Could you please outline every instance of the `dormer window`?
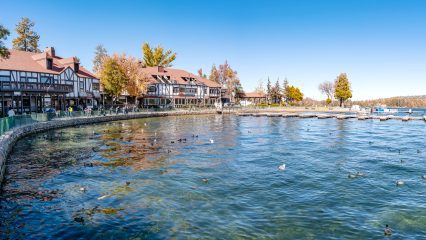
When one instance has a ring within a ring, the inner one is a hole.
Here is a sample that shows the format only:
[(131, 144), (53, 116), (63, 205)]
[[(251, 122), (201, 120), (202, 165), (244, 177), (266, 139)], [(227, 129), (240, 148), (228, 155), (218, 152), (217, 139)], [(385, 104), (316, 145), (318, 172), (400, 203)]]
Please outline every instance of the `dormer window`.
[(79, 63), (74, 63), (74, 70), (77, 74), (79, 70)]
[(46, 65), (47, 69), (52, 70), (53, 66), (53, 59), (48, 59), (50, 58), (46, 59)]

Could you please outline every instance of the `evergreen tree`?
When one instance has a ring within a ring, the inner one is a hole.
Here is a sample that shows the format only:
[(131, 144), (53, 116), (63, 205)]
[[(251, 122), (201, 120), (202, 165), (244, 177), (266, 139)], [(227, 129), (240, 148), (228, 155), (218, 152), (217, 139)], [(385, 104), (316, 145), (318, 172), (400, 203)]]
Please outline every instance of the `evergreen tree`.
[(16, 27), (16, 31), (18, 35), (12, 42), (13, 44), (13, 49), (14, 49), (31, 52), (40, 52), (39, 48), (38, 50), (39, 44), (38, 44), (40, 36), (37, 33), (33, 31), (33, 27), (35, 26), (35, 23), (30, 21), (30, 19), (26, 17), (24, 17), (21, 21)]
[(267, 90), (266, 88), (267, 94), (266, 92), (267, 96), (267, 101), (269, 105), (271, 100), (272, 90), (271, 83), (269, 78), (268, 76), (267, 85)]
[(6, 48), (3, 42), (3, 40), (6, 40), (10, 33), (8, 30), (1, 25), (0, 26), (0, 61), (3, 58), (8, 58), (10, 54), (9, 50)]
[(286, 89), (288, 88), (289, 84), (287, 77), (285, 77), (283, 84), (283, 98), (285, 102), (289, 101), (287, 100)]
[(334, 94), (336, 99), (338, 99), (341, 107), (343, 107), (343, 104), (347, 99), (352, 98), (352, 92), (351, 90), (349, 81), (347, 77), (346, 73), (342, 73), (336, 78), (334, 86), (335, 90), (335, 92)]
[(281, 103), (282, 96), (282, 92), (281, 87), (279, 81), (279, 79), (278, 79), (275, 84), (273, 94), (274, 103)]
[(93, 67), (92, 69), (94, 73), (98, 74), (101, 69), (102, 64), (104, 59), (107, 57), (108, 57), (107, 50), (102, 46), (104, 45), (100, 44), (96, 46), (95, 55), (94, 59), (93, 60)]

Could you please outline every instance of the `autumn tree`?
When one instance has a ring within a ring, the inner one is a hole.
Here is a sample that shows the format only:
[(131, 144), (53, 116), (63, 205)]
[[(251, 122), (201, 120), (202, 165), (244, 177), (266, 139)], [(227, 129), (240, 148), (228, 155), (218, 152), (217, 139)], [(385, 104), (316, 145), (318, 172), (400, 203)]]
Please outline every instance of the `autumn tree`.
[(334, 92), (334, 83), (330, 81), (324, 81), (323, 83), (319, 84), (318, 88), (323, 95), (324, 93), (327, 97), (326, 102), (327, 105), (331, 103), (332, 101), (333, 96)]
[(99, 74), (100, 76), (100, 81), (104, 89), (104, 92), (113, 98), (113, 104), (115, 101), (126, 88), (129, 82), (128, 76), (126, 73), (126, 69), (120, 63), (120, 57), (117, 55), (110, 57), (106, 57), (103, 61), (102, 67)]
[(243, 93), (243, 89), (240, 81), (237, 75), (237, 72), (233, 70), (226, 60), (225, 63), (220, 65), (219, 64), (218, 74), (219, 84), (226, 87), (226, 94), (233, 97), (237, 96)]
[(34, 22), (30, 21), (30, 19), (26, 17), (24, 17), (19, 24), (16, 25), (16, 31), (18, 35), (12, 42), (13, 44), (13, 49), (14, 49), (31, 52), (39, 52), (39, 44), (38, 44), (40, 36), (35, 32), (33, 31), (33, 27), (36, 26)]
[(8, 30), (1, 25), (0, 26), (0, 61), (3, 58), (8, 58), (10, 54), (9, 50), (8, 49), (3, 42), (3, 40), (6, 40), (10, 33)]
[(104, 48), (102, 44), (96, 45), (95, 56), (93, 60), (93, 67), (92, 69), (94, 73), (98, 74), (101, 69), (103, 60), (108, 56), (107, 50)]
[(301, 92), (299, 88), (292, 86), (287, 86), (287, 88), (285, 90), (287, 98), (287, 100), (291, 103), (299, 102), (303, 100), (303, 93)]
[(144, 59), (143, 57), (144, 63), (145, 65), (150, 67), (159, 66), (166, 67), (170, 67), (172, 66), (172, 62), (176, 59), (176, 53), (174, 53), (170, 50), (164, 50), (164, 48), (159, 45), (155, 48), (151, 48), (149, 44), (148, 43), (144, 43), (142, 47), (143, 53)]
[(129, 96), (134, 97), (136, 103), (137, 97), (145, 93), (147, 88), (149, 79), (146, 75), (142, 70), (142, 62), (135, 58), (131, 56), (127, 56), (124, 54), (120, 55), (115, 55), (118, 61), (125, 73), (128, 80), (128, 82), (124, 89), (128, 94)]
[(335, 98), (339, 100), (340, 106), (343, 107), (344, 102), (348, 99), (352, 98), (352, 93), (349, 81), (347, 77), (346, 73), (341, 73), (336, 79), (334, 85), (335, 89), (334, 94)]
[(212, 66), (212, 68), (209, 76), (209, 80), (214, 81), (212, 82), (220, 83), (219, 78), (219, 73), (214, 63)]

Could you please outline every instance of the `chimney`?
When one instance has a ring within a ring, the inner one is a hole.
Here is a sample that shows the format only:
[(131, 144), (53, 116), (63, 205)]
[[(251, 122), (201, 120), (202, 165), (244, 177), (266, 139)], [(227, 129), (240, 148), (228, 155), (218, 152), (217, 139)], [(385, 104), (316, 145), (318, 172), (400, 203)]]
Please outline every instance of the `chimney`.
[(79, 64), (79, 59), (76, 57), (73, 58), (74, 62), (73, 60), (74, 64), (74, 70), (77, 74), (79, 71), (79, 66), (80, 62)]
[(158, 72), (164, 72), (164, 67), (162, 66), (158, 66)]
[(44, 52), (46, 52), (48, 54), (50, 55), (48, 56), (55, 57), (55, 49), (52, 47), (46, 47)]

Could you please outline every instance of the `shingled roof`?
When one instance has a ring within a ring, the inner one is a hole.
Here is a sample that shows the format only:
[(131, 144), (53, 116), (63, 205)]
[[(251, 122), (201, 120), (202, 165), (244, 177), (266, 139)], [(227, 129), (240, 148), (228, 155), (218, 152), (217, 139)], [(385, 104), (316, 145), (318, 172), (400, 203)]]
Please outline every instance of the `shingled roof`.
[(218, 88), (222, 86), (221, 85), (215, 82), (211, 81), (207, 79), (183, 70), (171, 68), (155, 67), (146, 67), (141, 70), (145, 73), (149, 79), (151, 83), (158, 83), (159, 81), (156, 76), (163, 76), (168, 78), (171, 83), (182, 84), (189, 84), (189, 83), (188, 79), (191, 78), (195, 80), (195, 84), (198, 85), (204, 85), (210, 87), (214, 87)]
[[(74, 57), (66, 58), (62, 58), (54, 54), (54, 48), (47, 48), (44, 52), (40, 53), (36, 53), (17, 50), (10, 50), (10, 57), (7, 59), (0, 59), (0, 70), (10, 70), (23, 71), (44, 73), (55, 74), (59, 74), (69, 67), (74, 69), (74, 62), (79, 61)], [(90, 78), (97, 78), (95, 75), (80, 65), (77, 74), (79, 77)], [(52, 69), (48, 69), (46, 65), (46, 59), (52, 59), (53, 61)]]

